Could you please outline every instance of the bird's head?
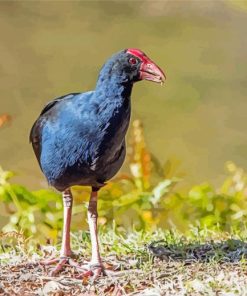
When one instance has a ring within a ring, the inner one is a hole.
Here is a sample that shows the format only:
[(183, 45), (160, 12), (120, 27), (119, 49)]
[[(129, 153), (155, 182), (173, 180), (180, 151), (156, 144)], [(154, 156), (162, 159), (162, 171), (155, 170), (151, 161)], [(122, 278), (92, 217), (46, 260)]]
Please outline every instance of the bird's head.
[(121, 51), (111, 57), (102, 68), (99, 78), (99, 80), (103, 81), (107, 77), (118, 82), (123, 83), (129, 82), (132, 83), (143, 80), (147, 80), (163, 84), (166, 78), (164, 73), (145, 53), (138, 49), (133, 48), (129, 48)]
[(133, 71), (135, 81), (146, 80), (147, 80), (159, 83), (164, 83), (164, 82), (166, 78), (164, 73), (145, 53), (138, 49), (130, 48), (132, 49), (127, 49), (125, 52), (126, 56), (126, 60), (127, 68), (129, 68), (132, 73)]

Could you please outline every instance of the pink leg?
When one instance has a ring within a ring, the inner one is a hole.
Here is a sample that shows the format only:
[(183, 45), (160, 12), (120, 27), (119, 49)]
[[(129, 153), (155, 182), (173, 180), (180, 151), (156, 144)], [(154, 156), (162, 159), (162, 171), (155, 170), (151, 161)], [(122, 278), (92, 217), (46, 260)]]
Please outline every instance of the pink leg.
[(70, 189), (63, 191), (63, 195), (64, 215), (64, 222), (63, 229), (62, 246), (60, 254), (61, 257), (68, 257), (72, 255), (72, 253), (70, 245), (70, 232), (71, 218), (72, 212), (73, 198)]
[(92, 191), (90, 198), (88, 210), (88, 221), (90, 232), (92, 248), (92, 252), (91, 265), (97, 265), (101, 266), (103, 264), (102, 263), (99, 250), (99, 246), (97, 228), (97, 220), (98, 216), (97, 209), (97, 191)]
[(102, 263), (99, 251), (99, 247), (97, 229), (97, 219), (98, 215), (97, 210), (97, 191), (92, 191), (90, 198), (88, 210), (88, 221), (90, 232), (92, 248), (92, 257), (90, 263), (82, 266), (80, 266), (70, 258), (72, 252), (70, 246), (70, 229), (72, 209), (72, 204), (73, 200), (72, 195), (70, 189), (63, 192), (64, 214), (63, 236), (62, 241), (62, 246), (60, 254), (60, 258), (54, 258), (41, 262), (41, 264), (49, 265), (54, 263), (58, 263), (51, 273), (52, 276), (56, 275), (64, 266), (68, 264), (74, 267), (79, 271), (83, 271), (83, 273), (78, 275), (77, 278), (82, 278), (90, 276), (94, 276), (94, 280), (102, 273), (104, 273), (104, 269)]
[(92, 249), (92, 255), (90, 263), (85, 266), (85, 268), (87, 271), (76, 277), (78, 278), (82, 278), (86, 276), (93, 276), (94, 279), (96, 279), (100, 276), (101, 272), (105, 274), (99, 250), (99, 246), (97, 228), (97, 219), (98, 215), (97, 210), (97, 191), (92, 190), (92, 191), (89, 202), (88, 213), (88, 221), (90, 233)]
[(75, 266), (76, 263), (71, 260), (70, 257), (72, 253), (70, 245), (70, 230), (71, 218), (72, 210), (73, 198), (70, 189), (68, 189), (63, 192), (64, 217), (63, 233), (62, 242), (62, 247), (60, 253), (60, 258), (55, 258), (47, 260), (41, 262), (41, 264), (48, 265), (58, 262), (58, 263), (55, 268), (51, 273), (51, 275), (55, 275), (68, 263), (71, 265)]

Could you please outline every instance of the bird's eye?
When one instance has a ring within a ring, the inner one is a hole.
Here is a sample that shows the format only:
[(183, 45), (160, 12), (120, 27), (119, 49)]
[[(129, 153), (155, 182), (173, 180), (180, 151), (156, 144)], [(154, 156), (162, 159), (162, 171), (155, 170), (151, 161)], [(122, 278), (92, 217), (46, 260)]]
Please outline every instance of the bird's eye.
[(134, 58), (130, 58), (129, 61), (129, 63), (133, 65), (137, 64), (137, 60)]

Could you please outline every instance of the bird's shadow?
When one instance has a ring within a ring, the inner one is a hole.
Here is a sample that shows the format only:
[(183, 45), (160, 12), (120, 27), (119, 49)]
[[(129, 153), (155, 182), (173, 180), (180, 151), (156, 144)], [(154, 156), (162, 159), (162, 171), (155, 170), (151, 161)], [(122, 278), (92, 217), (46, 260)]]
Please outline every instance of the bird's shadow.
[(197, 242), (189, 243), (185, 243), (169, 244), (164, 241), (153, 242), (147, 246), (148, 250), (153, 256), (163, 260), (171, 260), (183, 262), (186, 264), (191, 264), (197, 262), (201, 262), (205, 263), (213, 261), (211, 260), (221, 263), (230, 263), (239, 262), (247, 258), (247, 244), (243, 241), (236, 239), (228, 239), (223, 241), (217, 242), (212, 241), (204, 243)]

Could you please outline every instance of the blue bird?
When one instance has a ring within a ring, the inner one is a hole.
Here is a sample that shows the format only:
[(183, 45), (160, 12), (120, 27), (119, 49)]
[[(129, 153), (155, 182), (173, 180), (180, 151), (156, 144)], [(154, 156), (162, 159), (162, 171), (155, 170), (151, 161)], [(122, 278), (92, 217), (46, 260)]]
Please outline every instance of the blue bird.
[(30, 140), (41, 169), (50, 185), (63, 193), (64, 215), (64, 221), (61, 253), (59, 258), (55, 258), (42, 262), (46, 264), (58, 263), (51, 275), (57, 274), (66, 264), (77, 265), (71, 258), (72, 253), (70, 245), (70, 228), (73, 199), (70, 188), (74, 185), (86, 185), (92, 187), (88, 210), (88, 220), (92, 245), (92, 257), (90, 263), (83, 267), (77, 267), (86, 271), (90, 275), (99, 276), (104, 270), (100, 256), (97, 232), (97, 193), (100, 188), (119, 171), (123, 163), (126, 151), (125, 136), (129, 125), (131, 110), (131, 104), (130, 100), (133, 84), (141, 80), (149, 80), (154, 82), (163, 83), (165, 79), (165, 74), (157, 65), (140, 50), (131, 48), (123, 50), (115, 54), (103, 65), (98, 78), (95, 90), (83, 93), (72, 93), (55, 99), (46, 105), (31, 129)]

